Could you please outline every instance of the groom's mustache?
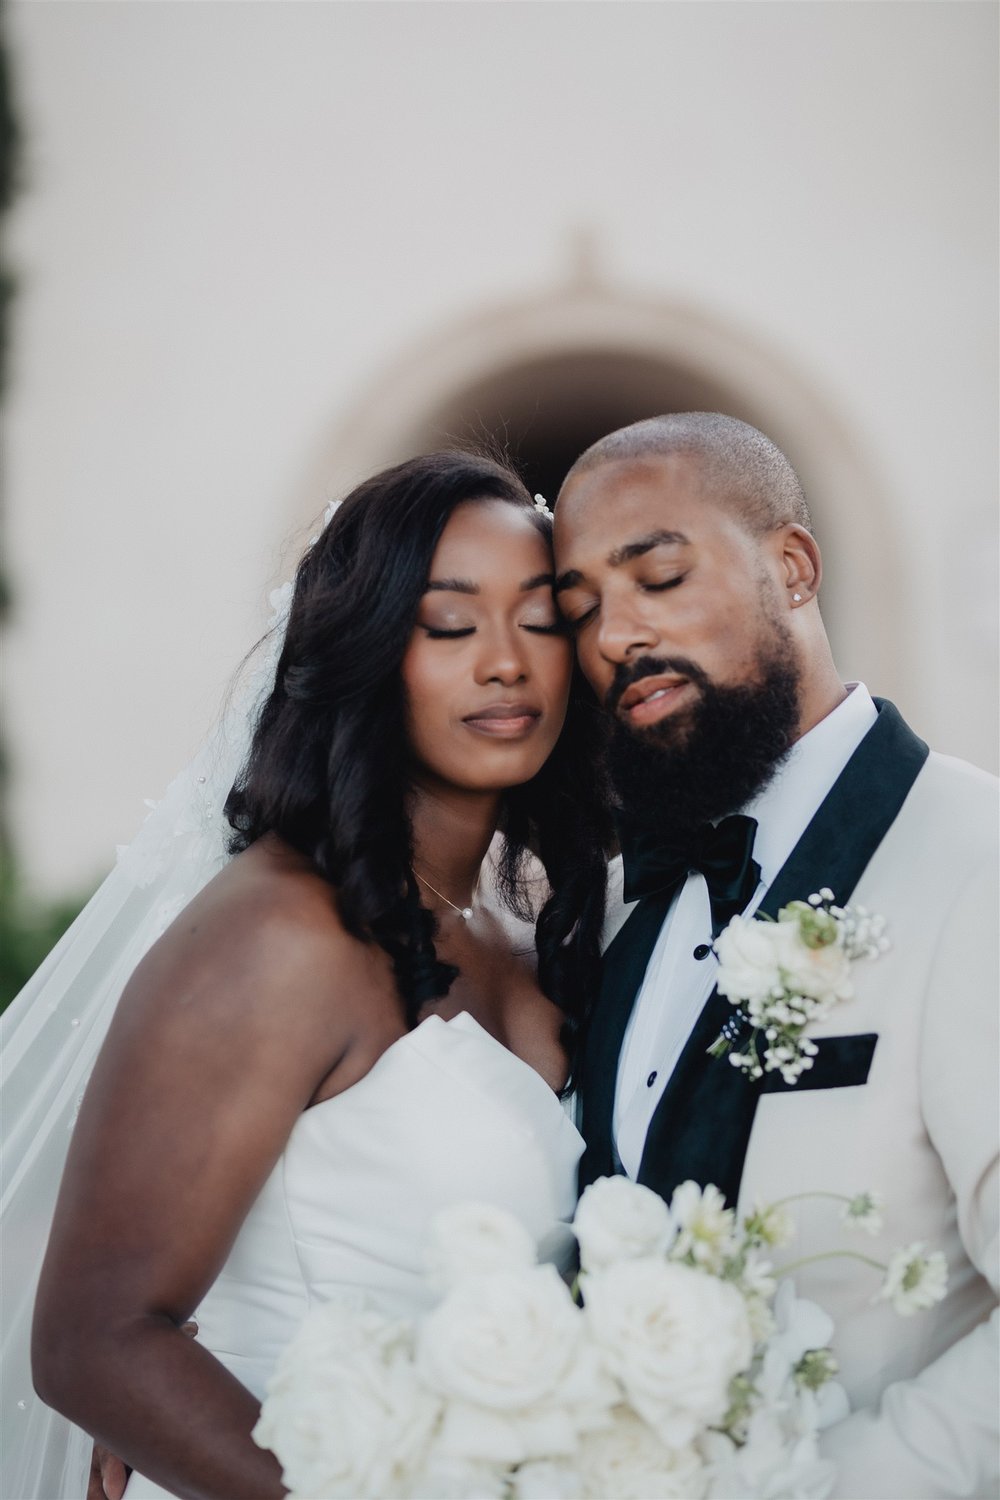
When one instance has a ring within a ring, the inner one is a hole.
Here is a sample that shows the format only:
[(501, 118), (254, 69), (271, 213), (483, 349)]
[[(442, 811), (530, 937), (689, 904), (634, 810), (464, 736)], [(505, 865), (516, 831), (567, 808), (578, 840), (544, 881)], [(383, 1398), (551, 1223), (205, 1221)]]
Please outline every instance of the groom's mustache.
[(616, 714), (622, 695), (629, 686), (649, 676), (668, 675), (687, 678), (703, 691), (711, 685), (711, 679), (703, 670), (687, 658), (643, 656), (630, 663), (620, 663), (616, 666), (613, 679), (605, 697), (605, 706), (609, 713)]

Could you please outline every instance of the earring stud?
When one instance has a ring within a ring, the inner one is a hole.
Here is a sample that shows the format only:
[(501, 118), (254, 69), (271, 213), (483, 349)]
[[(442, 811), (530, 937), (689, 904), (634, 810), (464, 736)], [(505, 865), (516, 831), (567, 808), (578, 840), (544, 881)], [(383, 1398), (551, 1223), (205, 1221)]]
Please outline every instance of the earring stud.
[(798, 603), (802, 601), (802, 594), (795, 592), (792, 597), (794, 602)]

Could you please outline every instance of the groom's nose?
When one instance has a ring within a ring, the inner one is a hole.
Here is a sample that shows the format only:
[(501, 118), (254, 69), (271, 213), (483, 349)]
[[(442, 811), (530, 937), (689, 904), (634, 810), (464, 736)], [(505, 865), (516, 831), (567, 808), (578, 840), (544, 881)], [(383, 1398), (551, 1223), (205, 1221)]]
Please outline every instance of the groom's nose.
[(633, 594), (615, 598), (605, 598), (602, 602), (596, 633), (597, 649), (605, 660), (615, 665), (627, 663), (639, 655), (650, 654), (659, 643), (659, 633), (647, 611), (643, 609), (641, 599)]

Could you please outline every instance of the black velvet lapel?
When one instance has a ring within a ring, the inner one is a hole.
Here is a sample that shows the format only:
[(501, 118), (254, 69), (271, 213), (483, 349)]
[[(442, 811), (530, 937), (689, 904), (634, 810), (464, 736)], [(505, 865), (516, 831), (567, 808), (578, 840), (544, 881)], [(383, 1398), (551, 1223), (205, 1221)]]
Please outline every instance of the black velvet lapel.
[[(912, 733), (892, 704), (875, 699), (879, 717), (839, 777), (767, 893), (759, 911), (774, 916), (788, 901), (804, 898), (822, 886), (831, 887), (838, 903), (845, 904), (899, 812), (928, 754), (928, 747)], [(733, 1007), (714, 990), (696, 1023), (651, 1122), (637, 1179), (669, 1199), (676, 1185), (688, 1179), (718, 1185), (731, 1205), (736, 1203), (760, 1089), (724, 1061), (706, 1055)], [(588, 1145), (581, 1166), (582, 1183), (613, 1170), (612, 1117), (618, 1055), (631, 1010), (660, 927), (644, 900), (608, 949), (600, 999), (581, 1071), (583, 1130)]]
[(673, 895), (669, 892), (652, 894), (641, 899), (603, 955), (600, 993), (588, 1025), (581, 1058), (579, 1084), (582, 1105), (582, 1132), (587, 1144), (580, 1166), (580, 1186), (615, 1172), (611, 1126), (619, 1055), (632, 1007)]

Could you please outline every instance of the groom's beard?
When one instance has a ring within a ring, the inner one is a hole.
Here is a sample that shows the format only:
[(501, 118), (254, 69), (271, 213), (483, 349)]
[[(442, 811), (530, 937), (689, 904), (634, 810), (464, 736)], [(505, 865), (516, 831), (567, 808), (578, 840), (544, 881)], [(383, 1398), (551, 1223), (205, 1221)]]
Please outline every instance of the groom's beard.
[[(698, 667), (687, 659), (646, 657), (618, 670), (607, 698), (613, 713), (608, 766), (624, 819), (671, 841), (691, 828), (738, 810), (769, 783), (798, 735), (800, 674), (790, 637), (779, 629), (774, 640), (758, 652), (758, 681), (734, 686), (717, 685)], [(678, 711), (655, 724), (639, 730), (629, 729), (613, 711), (627, 685), (649, 674), (670, 673), (686, 677), (700, 692), (691, 708)]]

